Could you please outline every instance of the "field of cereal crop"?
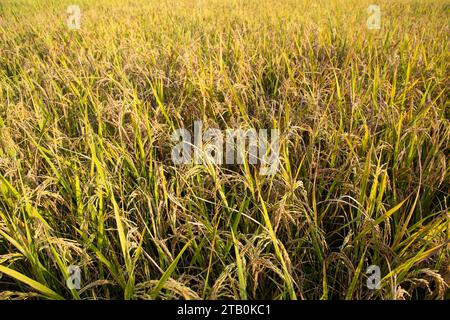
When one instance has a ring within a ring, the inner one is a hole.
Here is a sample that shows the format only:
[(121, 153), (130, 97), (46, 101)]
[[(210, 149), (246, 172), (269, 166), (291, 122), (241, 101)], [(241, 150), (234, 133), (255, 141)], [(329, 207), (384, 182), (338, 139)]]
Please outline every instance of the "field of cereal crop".
[[(381, 0), (368, 10), (373, 0), (164, 0), (96, 1), (80, 0), (1, 0), (0, 5), (0, 299), (449, 299), (450, 272), (449, 177), (450, 134), (449, 71), (450, 1)], [(213, 139), (229, 131), (278, 133), (278, 143), (252, 157), (249, 135), (247, 148), (230, 148), (234, 161), (210, 161), (229, 154), (224, 139)], [(274, 170), (262, 175), (263, 159), (271, 153)], [(181, 164), (174, 160), (174, 150), (186, 152)], [(188, 142), (175, 139), (179, 131), (190, 133)], [(213, 159), (205, 157), (205, 147), (212, 151)], [(194, 132), (200, 122), (203, 128), (198, 137)]]

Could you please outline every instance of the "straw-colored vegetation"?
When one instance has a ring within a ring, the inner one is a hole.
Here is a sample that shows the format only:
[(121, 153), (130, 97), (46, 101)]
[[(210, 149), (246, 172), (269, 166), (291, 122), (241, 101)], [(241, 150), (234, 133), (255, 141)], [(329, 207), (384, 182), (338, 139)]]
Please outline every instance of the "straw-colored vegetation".
[[(1, 0), (0, 5), (0, 298), (149, 299), (197, 298), (212, 299), (440, 299), (448, 297), (449, 271), (449, 65), (450, 3), (446, 1), (377, 1), (382, 13), (381, 30), (367, 30), (368, 0), (177, 0), (87, 1)], [(256, 165), (174, 165), (171, 160), (171, 133), (178, 128), (191, 128), (196, 119), (211, 128), (279, 128), (281, 169), (273, 176), (261, 176)], [(80, 30), (69, 30), (65, 23), (69, 4), (79, 4), (82, 14)], [(81, 290), (68, 290), (66, 283), (68, 265), (81, 266)], [(381, 289), (372, 291), (366, 287), (368, 265), (381, 267)]]

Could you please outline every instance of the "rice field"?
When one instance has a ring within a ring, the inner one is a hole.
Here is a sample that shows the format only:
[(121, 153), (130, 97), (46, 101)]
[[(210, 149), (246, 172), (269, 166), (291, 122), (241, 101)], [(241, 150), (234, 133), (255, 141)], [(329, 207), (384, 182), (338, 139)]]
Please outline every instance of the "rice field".
[[(446, 0), (421, 1), (411, 0), (172, 0), (89, 1), (85, 0), (1, 0), (0, 5), (0, 299), (208, 299), (450, 299), (450, 187), (450, 78), (450, 2)], [(195, 123), (201, 122), (204, 130), (277, 130), (276, 170), (270, 174), (261, 174), (262, 163), (251, 162), (248, 147), (238, 163), (204, 161), (203, 153), (180, 164), (173, 161), (174, 133), (181, 128), (193, 133)]]

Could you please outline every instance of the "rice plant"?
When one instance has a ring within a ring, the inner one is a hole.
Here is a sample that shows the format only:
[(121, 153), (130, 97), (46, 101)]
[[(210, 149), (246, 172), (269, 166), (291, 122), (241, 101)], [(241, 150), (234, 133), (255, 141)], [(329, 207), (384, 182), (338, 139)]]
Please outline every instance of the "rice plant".
[[(373, 27), (373, 0), (153, 0), (107, 1), (70, 0), (2, 0), (0, 4), (0, 299), (450, 299), (449, 122), (450, 1), (377, 0), (379, 26)], [(239, 164), (218, 164), (204, 161), (180, 164), (172, 162), (173, 132), (182, 127), (192, 132), (195, 121), (202, 121), (204, 129), (230, 130), (240, 128), (275, 129), (279, 130), (279, 163), (276, 174), (260, 175), (260, 164), (250, 163), (248, 156)], [(367, 269), (379, 270), (379, 280), (371, 287), (373, 276)], [(78, 274), (77, 282), (68, 281)]]

